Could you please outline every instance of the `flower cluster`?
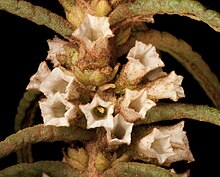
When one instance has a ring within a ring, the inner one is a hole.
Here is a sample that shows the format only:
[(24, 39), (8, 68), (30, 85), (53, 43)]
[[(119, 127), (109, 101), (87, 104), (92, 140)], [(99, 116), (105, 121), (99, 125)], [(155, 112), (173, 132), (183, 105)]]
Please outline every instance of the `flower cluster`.
[[(173, 71), (169, 73), (164, 72), (162, 68), (165, 66), (155, 48), (152, 44), (145, 44), (140, 41), (136, 41), (135, 45), (131, 48), (126, 57), (128, 62), (122, 64), (115, 56), (114, 45), (114, 35), (110, 28), (107, 17), (99, 17), (87, 15), (82, 23), (73, 33), (69, 41), (62, 40), (57, 38), (48, 41), (49, 49), (47, 60), (42, 62), (39, 67), (37, 73), (32, 76), (26, 89), (38, 89), (46, 96), (39, 103), (43, 119), (45, 125), (64, 126), (71, 126), (79, 116), (86, 121), (86, 129), (102, 127), (106, 130), (107, 141), (109, 145), (131, 144), (131, 134), (135, 122), (141, 119), (145, 119), (146, 112), (154, 106), (159, 99), (170, 99), (175, 101), (185, 96), (181, 84), (183, 77), (178, 75)], [(137, 148), (139, 153), (149, 158), (156, 158), (160, 164), (165, 162), (169, 163), (178, 160), (187, 159), (186, 154), (190, 154), (186, 136), (182, 129), (184, 124), (182, 123), (175, 128), (155, 128), (147, 135), (139, 141)], [(51, 70), (47, 64), (48, 60), (54, 65)], [(189, 161), (193, 160), (192, 156)], [(185, 149), (181, 149), (184, 145)]]

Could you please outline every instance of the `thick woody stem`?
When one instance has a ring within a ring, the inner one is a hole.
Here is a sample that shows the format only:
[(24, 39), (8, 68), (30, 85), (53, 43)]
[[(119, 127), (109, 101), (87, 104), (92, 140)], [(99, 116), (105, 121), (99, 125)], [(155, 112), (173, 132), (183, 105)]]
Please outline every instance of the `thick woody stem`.
[(79, 177), (81, 176), (78, 171), (74, 170), (72, 167), (67, 164), (63, 162), (57, 161), (40, 161), (30, 164), (28, 164), (24, 163), (12, 166), (0, 171), (0, 177), (28, 177), (32, 176), (37, 177), (42, 177), (43, 172), (44, 173), (52, 177)]
[(94, 135), (95, 134), (91, 131), (82, 129), (78, 127), (73, 126), (71, 127), (65, 127), (45, 126), (41, 124), (35, 126), (26, 128), (17, 132), (17, 133), (12, 135), (8, 137), (3, 141), (0, 142), (0, 156), (1, 158), (10, 154), (11, 153), (16, 151), (28, 144), (32, 144), (40, 142), (53, 142), (57, 141), (70, 142), (76, 140), (82, 141), (87, 140), (91, 140)]
[(39, 6), (32, 5), (31, 3), (20, 0), (19, 1), (13, 0), (1, 0), (0, 3), (0, 10), (3, 10), (15, 15), (25, 18), (39, 25), (44, 25), (53, 30), (57, 33), (63, 36), (67, 36), (71, 34), (73, 30), (74, 30), (72, 25), (66, 20), (62, 17), (54, 13), (53, 13), (46, 9)]
[(173, 103), (169, 104), (159, 104), (148, 111), (145, 119), (137, 122), (136, 125), (144, 124), (148, 124), (152, 123), (166, 120), (170, 120), (186, 118), (210, 123), (220, 126), (220, 110), (219, 110), (215, 108), (204, 105), (180, 104), (182, 103)]

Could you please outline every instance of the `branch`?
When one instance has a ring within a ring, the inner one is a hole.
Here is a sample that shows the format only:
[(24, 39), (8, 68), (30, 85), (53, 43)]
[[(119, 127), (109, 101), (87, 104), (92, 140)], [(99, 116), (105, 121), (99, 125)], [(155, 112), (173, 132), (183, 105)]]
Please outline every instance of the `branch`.
[(64, 19), (60, 16), (54, 13), (53, 13), (46, 9), (39, 6), (32, 5), (31, 3), (20, 0), (19, 1), (15, 0), (1, 0), (0, 3), (0, 10), (3, 10), (15, 15), (25, 18), (39, 25), (44, 25), (49, 28), (53, 30), (57, 33), (65, 37), (71, 34), (73, 30), (74, 30), (72, 25), (68, 21)]
[(92, 131), (82, 129), (74, 126), (70, 127), (65, 127), (45, 126), (41, 124), (35, 126), (26, 128), (19, 131), (15, 134), (12, 135), (8, 137), (3, 141), (0, 142), (0, 157), (3, 157), (8, 155), (13, 152), (14, 152), (28, 144), (32, 144), (40, 142), (52, 142), (59, 141), (70, 142), (76, 140), (91, 140), (94, 135)]

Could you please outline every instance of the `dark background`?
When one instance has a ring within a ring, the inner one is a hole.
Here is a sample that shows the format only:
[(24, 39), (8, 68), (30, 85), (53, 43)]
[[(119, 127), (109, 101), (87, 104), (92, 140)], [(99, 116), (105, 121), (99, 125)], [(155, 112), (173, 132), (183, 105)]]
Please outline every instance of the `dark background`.
[[(14, 120), (19, 102), (22, 97), (30, 78), (37, 70), (39, 63), (46, 58), (48, 49), (47, 40), (52, 38), (57, 34), (44, 26), (39, 26), (34, 23), (22, 18), (0, 10), (0, 38), (1, 48), (0, 52), (1, 62), (0, 77), (1, 83), (0, 87), (1, 95), (0, 118), (0, 141), (5, 139), (8, 136), (14, 133)], [(215, 31), (203, 22), (192, 20), (188, 18), (175, 15), (155, 15), (155, 24), (150, 26), (161, 31), (166, 31), (179, 38), (184, 40), (192, 46), (193, 50), (199, 53), (210, 67), (213, 72), (220, 78), (220, 58), (219, 54), (220, 48), (220, 33)], [(220, 147), (219, 143), (220, 127), (207, 123), (185, 119), (185, 128), (189, 140), (191, 149), (196, 161), (190, 164), (191, 172), (191, 177), (197, 177), (218, 176), (219, 171)], [(165, 63), (167, 70), (175, 70), (177, 74), (184, 76), (183, 87), (187, 96), (179, 101), (181, 102), (206, 105), (213, 106), (211, 102), (199, 85), (185, 69), (169, 55), (162, 53), (162, 59)], [(59, 158), (60, 148), (59, 143), (56, 143), (59, 145), (52, 150), (53, 146), (50, 144), (46, 149), (39, 147), (35, 160), (43, 160)], [(59, 5), (57, 1), (45, 0), (33, 0), (30, 2), (44, 7), (63, 16), (64, 16), (63, 10)], [(0, 169), (11, 165), (16, 164), (16, 157), (14, 152), (8, 156), (0, 160)], [(219, 0), (202, 0), (200, 2), (209, 8), (220, 12), (220, 4)]]

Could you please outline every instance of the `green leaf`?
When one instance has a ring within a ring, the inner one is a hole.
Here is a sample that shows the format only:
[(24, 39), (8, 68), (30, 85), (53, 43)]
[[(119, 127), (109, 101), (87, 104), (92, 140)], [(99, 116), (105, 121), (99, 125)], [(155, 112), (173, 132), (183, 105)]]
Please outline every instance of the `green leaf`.
[(120, 162), (122, 163), (117, 163), (117, 165), (115, 165), (110, 169), (106, 171), (105, 170), (104, 177), (113, 177), (111, 176), (120, 177), (125, 177), (123, 176), (130, 177), (138, 176), (151, 177), (179, 177), (179, 175), (172, 173), (169, 171), (163, 168), (152, 164), (148, 164), (133, 162)]
[(172, 120), (186, 118), (209, 123), (220, 126), (220, 110), (219, 110), (215, 108), (204, 105), (182, 104), (184, 103), (171, 103), (169, 104), (159, 104), (148, 111), (146, 115), (146, 118), (140, 121), (136, 122), (135, 126), (136, 125), (144, 124), (148, 124), (161, 121)]
[(24, 163), (11, 166), (1, 171), (0, 172), (0, 177), (42, 177), (42, 173), (45, 173), (51, 177), (82, 177), (82, 175), (80, 175), (78, 171), (77, 171), (67, 164), (63, 162), (57, 161), (41, 161), (30, 164)]
[(145, 17), (150, 17), (156, 14), (175, 14), (188, 17), (192, 19), (202, 21), (207, 24), (212, 28), (217, 31), (220, 32), (220, 14), (214, 10), (210, 10), (203, 6), (200, 2), (193, 0), (137, 0), (133, 3), (125, 3), (118, 6), (117, 6), (109, 16), (111, 20), (109, 20), (111, 25), (117, 28), (120, 27), (120, 24), (125, 24), (126, 20), (131, 21), (131, 17), (139, 17), (138, 20), (143, 21), (147, 18)]

